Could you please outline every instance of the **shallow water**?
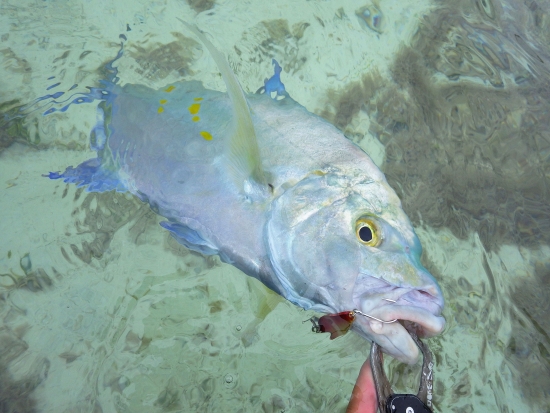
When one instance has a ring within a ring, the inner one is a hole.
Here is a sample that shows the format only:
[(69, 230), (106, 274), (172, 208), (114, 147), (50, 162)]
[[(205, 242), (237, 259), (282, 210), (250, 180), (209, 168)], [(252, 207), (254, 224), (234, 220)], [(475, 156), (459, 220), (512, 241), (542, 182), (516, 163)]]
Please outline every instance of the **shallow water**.
[[(550, 264), (549, 260), (550, 86), (550, 2), (390, 1), (377, 3), (344, 1), (211, 2), (1, 1), (0, 8), (0, 286), (0, 411), (75, 412), (239, 411), (290, 412), (344, 411), (361, 365), (369, 353), (369, 344), (352, 333), (332, 342), (301, 322), (313, 314), (299, 309), (217, 258), (200, 256), (179, 245), (157, 224), (162, 220), (136, 198), (118, 193), (93, 194), (40, 176), (91, 158), (88, 133), (96, 122), (96, 104), (73, 105), (67, 112), (41, 116), (48, 106), (17, 116), (19, 107), (56, 90), (85, 92), (105, 77), (104, 65), (116, 57), (124, 33), (124, 54), (117, 64), (120, 83), (138, 83), (157, 88), (181, 79), (201, 79), (208, 88), (225, 89), (214, 63), (175, 17), (194, 22), (222, 49), (245, 90), (253, 93), (272, 72), (271, 58), (281, 62), (284, 85), (295, 100), (334, 123), (371, 155), (400, 196), (424, 246), (424, 264), (437, 278), (445, 295), (447, 327), (442, 336), (428, 340), (436, 359), (435, 412), (547, 412), (550, 408)], [(387, 370), (397, 391), (414, 391), (419, 370), (387, 359)]]

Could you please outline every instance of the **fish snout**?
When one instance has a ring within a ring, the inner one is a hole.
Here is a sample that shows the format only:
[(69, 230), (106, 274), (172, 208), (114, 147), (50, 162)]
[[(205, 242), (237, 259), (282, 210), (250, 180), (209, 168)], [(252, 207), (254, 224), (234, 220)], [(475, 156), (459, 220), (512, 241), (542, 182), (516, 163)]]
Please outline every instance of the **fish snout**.
[(442, 292), (438, 285), (434, 283), (435, 284), (429, 284), (418, 288), (414, 288), (404, 293), (396, 301), (396, 305), (413, 306), (423, 308), (431, 313), (435, 315), (440, 315), (444, 307), (444, 300)]
[[(412, 331), (419, 337), (427, 338), (435, 336), (441, 333), (445, 326), (445, 320), (440, 314), (441, 308), (438, 303), (440, 299), (419, 290), (410, 290), (405, 292), (400, 288), (385, 291), (389, 294), (376, 294), (362, 300), (360, 313), (356, 316), (355, 330), (360, 334), (375, 342), (383, 348), (384, 352), (401, 361), (410, 364), (414, 364), (419, 356), (418, 348), (410, 335)], [(393, 295), (396, 299), (388, 298)]]
[[(412, 262), (403, 260), (400, 264), (389, 271), (382, 264), (377, 270), (361, 272), (356, 281), (354, 296), (363, 304), (367, 303), (372, 306), (371, 310), (381, 305), (386, 305), (390, 303), (410, 307), (417, 307), (422, 308), (434, 315), (440, 315), (444, 307), (444, 299), (442, 291), (434, 277), (420, 264), (413, 264)], [(394, 259), (394, 263), (399, 261)], [(381, 267), (385, 271), (380, 271)]]
[(432, 337), (441, 333), (445, 326), (445, 320), (441, 315), (444, 305), (443, 295), (436, 281), (430, 273), (419, 265), (410, 265), (404, 274), (395, 273), (394, 277), (374, 277), (363, 273), (358, 279), (357, 291), (354, 299), (356, 307), (365, 315), (357, 314), (355, 331), (380, 345), (385, 352), (406, 363), (414, 363), (419, 355), (418, 348), (409, 333), (413, 332), (420, 337)]

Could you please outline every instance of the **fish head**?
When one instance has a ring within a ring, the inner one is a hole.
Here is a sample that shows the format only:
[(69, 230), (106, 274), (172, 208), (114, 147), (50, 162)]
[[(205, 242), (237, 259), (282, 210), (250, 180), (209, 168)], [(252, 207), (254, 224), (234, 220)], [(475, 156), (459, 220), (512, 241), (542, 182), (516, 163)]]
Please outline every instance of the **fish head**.
[(280, 294), (301, 307), (329, 313), (357, 310), (371, 317), (357, 313), (352, 327), (357, 333), (381, 346), (385, 352), (401, 361), (411, 364), (417, 362), (419, 350), (408, 332), (412, 329), (419, 337), (429, 337), (439, 334), (444, 329), (445, 321), (441, 314), (444, 304), (442, 293), (436, 281), (420, 262), (422, 247), (407, 216), (402, 209), (400, 200), (380, 172), (373, 178), (364, 178), (364, 174), (344, 174), (337, 172), (312, 174), (281, 194), (272, 205), (266, 232), (271, 263), (284, 290)]

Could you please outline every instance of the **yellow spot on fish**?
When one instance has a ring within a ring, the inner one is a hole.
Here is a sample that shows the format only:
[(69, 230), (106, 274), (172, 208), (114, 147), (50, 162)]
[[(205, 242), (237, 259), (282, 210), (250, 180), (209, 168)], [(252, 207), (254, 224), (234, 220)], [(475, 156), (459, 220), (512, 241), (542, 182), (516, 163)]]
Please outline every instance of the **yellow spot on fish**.
[(197, 97), (198, 98), (194, 98), (194, 101), (198, 102), (203, 100), (203, 98)]
[(190, 105), (188, 109), (190, 113), (190, 114), (194, 115), (198, 113), (200, 109), (200, 104), (196, 103)]
[(170, 86), (166, 89), (165, 88), (165, 92), (169, 92), (168, 93), (174, 90), (175, 88), (176, 87), (172, 85)]
[(165, 99), (161, 99), (160, 102), (160, 104), (166, 104), (167, 102), (167, 100)]
[(198, 116), (194, 116), (192, 119), (193, 122), (198, 122), (200, 119), (200, 117)]
[(157, 111), (159, 114), (164, 112), (164, 108), (163, 107), (159, 107)]
[(201, 136), (206, 140), (209, 141), (213, 139), (212, 135), (208, 132), (204, 131), (200, 131)]

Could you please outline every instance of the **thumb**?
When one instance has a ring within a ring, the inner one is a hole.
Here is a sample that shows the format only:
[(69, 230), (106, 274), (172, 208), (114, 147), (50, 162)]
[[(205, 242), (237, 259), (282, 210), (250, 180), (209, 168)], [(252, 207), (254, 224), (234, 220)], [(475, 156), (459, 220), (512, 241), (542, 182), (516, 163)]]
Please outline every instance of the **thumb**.
[(369, 359), (367, 359), (361, 368), (360, 372), (353, 390), (348, 407), (347, 408), (346, 413), (376, 413), (378, 405), (377, 395)]

